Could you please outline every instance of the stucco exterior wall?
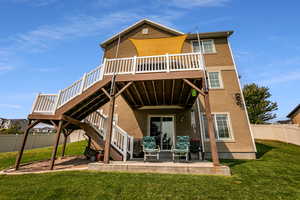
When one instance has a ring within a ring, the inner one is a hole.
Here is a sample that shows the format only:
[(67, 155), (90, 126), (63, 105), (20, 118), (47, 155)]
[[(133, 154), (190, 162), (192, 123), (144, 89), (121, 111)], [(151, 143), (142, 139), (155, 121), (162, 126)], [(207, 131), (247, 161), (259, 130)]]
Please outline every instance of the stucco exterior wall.
[[(175, 135), (188, 135), (194, 138), (199, 138), (199, 134), (197, 134), (192, 127), (191, 122), (191, 110), (184, 109), (164, 109), (142, 110), (133, 110), (120, 95), (116, 100), (115, 111), (115, 115), (116, 113), (118, 119), (117, 122), (120, 127), (133, 136), (137, 139), (141, 139), (142, 137), (147, 135), (149, 130), (149, 116), (154, 115), (173, 115), (175, 118)], [(108, 112), (108, 104), (107, 104), (102, 108), (105, 114), (109, 113)]]
[[(242, 158), (244, 157), (239, 155), (246, 155), (247, 158), (255, 158), (255, 149), (246, 115), (245, 109), (237, 104), (235, 98), (235, 94), (237, 93), (241, 94), (238, 79), (227, 38), (214, 38), (216, 53), (205, 54), (204, 56), (206, 65), (208, 71), (220, 71), (222, 76), (223, 85), (223, 89), (210, 89), (210, 100), (212, 112), (217, 113), (228, 113), (230, 117), (230, 121), (232, 128), (233, 139), (229, 141), (218, 141), (217, 143), (219, 152), (221, 153), (236, 152), (237, 158)], [(189, 110), (181, 111), (183, 110), (132, 110), (120, 96), (117, 100), (116, 112), (119, 118), (118, 122), (121, 127), (136, 138), (140, 138), (148, 133), (148, 115), (153, 114), (175, 114), (176, 124), (176, 135), (186, 135), (193, 134), (194, 130), (191, 127), (190, 114)], [(137, 55), (134, 45), (127, 38), (156, 38), (169, 37), (174, 35), (165, 32), (149, 25), (144, 25), (123, 36), (122, 36), (117, 57), (129, 57)], [(117, 41), (113, 41), (105, 50), (105, 57), (114, 59), (117, 47)], [(182, 52), (185, 53), (192, 52), (192, 40), (186, 40), (182, 48)], [(143, 28), (149, 28), (149, 34), (144, 36), (141, 32)], [(205, 149), (208, 153), (210, 151), (208, 142), (205, 145)], [(181, 116), (185, 116), (183, 122), (180, 122)], [(103, 107), (107, 110), (107, 106)], [(203, 105), (201, 110), (204, 110)]]

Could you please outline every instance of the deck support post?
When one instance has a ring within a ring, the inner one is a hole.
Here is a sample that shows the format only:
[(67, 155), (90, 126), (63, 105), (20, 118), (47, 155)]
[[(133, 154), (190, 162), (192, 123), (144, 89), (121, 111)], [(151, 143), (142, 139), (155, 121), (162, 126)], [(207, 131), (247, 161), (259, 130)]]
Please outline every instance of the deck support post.
[(63, 123), (63, 122), (64, 121), (60, 120), (58, 126), (56, 128), (57, 133), (56, 134), (56, 139), (53, 150), (51, 159), (50, 170), (53, 170), (55, 162), (57, 150), (59, 143), (60, 136), (62, 131)]
[(109, 111), (108, 118), (108, 125), (107, 132), (105, 136), (105, 140), (104, 155), (104, 162), (105, 164), (109, 164), (110, 160), (110, 154), (111, 140), (113, 128), (113, 121), (115, 102), (115, 76), (113, 76), (111, 84), (110, 97)]
[(217, 166), (220, 164), (217, 150), (217, 146), (216, 141), (214, 129), (213, 120), (211, 112), (211, 108), (209, 98), (209, 90), (205, 80), (203, 81), (202, 81), (204, 88), (204, 94), (205, 112), (208, 124), (208, 133), (210, 145), (211, 153), (211, 157), (214, 165)]
[(32, 128), (37, 125), (37, 124), (41, 122), (40, 120), (34, 121), (36, 122), (31, 123), (31, 120), (29, 120), (28, 125), (24, 133), (22, 144), (21, 148), (16, 159), (15, 168), (15, 170), (18, 170), (20, 165), (21, 160), (22, 158), (26, 143), (31, 127)]
[(62, 158), (65, 156), (65, 152), (68, 138), (69, 135), (68, 132), (64, 132), (63, 136), (64, 134), (64, 141), (62, 151), (62, 156), (61, 154)]

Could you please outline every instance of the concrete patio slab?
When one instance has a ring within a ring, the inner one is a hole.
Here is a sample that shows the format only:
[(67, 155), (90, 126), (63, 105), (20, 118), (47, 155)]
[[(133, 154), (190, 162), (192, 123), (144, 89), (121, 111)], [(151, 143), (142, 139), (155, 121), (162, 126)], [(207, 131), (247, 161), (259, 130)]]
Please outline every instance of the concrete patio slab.
[(212, 162), (172, 162), (168, 161), (164, 162), (154, 162), (132, 161), (123, 162), (121, 161), (111, 161), (110, 164), (104, 164), (100, 162), (88, 163), (88, 169), (91, 170), (103, 171), (107, 172), (114, 171), (124, 172), (143, 173), (156, 173), (179, 174), (188, 174), (209, 175), (220, 175), (229, 176), (231, 175), (229, 166), (214, 166)]

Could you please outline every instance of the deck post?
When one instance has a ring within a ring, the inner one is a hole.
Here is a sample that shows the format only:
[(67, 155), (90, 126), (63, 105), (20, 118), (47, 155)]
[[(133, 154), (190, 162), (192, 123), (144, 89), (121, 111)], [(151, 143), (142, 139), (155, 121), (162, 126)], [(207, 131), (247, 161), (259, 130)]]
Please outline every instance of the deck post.
[(31, 123), (31, 120), (29, 120), (27, 128), (24, 133), (22, 144), (21, 148), (16, 159), (15, 168), (15, 170), (18, 170), (20, 165), (21, 160), (22, 158), (26, 143), (29, 133), (30, 129), (32, 128), (40, 122), (40, 120), (38, 120), (33, 123)]
[(53, 170), (56, 157), (57, 150), (59, 142), (60, 136), (62, 130), (63, 122), (64, 121), (60, 120), (59, 123), (58, 127), (56, 128), (57, 134), (56, 139), (53, 150), (51, 159), (50, 170)]
[(62, 159), (65, 155), (65, 151), (67, 143), (68, 135), (69, 137), (68, 133), (64, 132), (63, 136), (64, 134), (64, 141), (62, 151)]
[(105, 138), (104, 156), (104, 162), (105, 164), (109, 164), (110, 158), (110, 154), (111, 140), (113, 128), (113, 117), (114, 113), (115, 97), (115, 75), (112, 79), (111, 86), (110, 97), (111, 95), (109, 107), (108, 122), (108, 126)]
[(210, 145), (211, 153), (211, 157), (214, 165), (216, 166), (220, 164), (217, 150), (217, 147), (215, 135), (212, 115), (211, 112), (211, 108), (209, 98), (209, 90), (207, 86), (205, 81), (202, 81), (204, 87), (204, 91), (205, 95), (204, 94), (205, 112), (208, 124), (208, 133)]

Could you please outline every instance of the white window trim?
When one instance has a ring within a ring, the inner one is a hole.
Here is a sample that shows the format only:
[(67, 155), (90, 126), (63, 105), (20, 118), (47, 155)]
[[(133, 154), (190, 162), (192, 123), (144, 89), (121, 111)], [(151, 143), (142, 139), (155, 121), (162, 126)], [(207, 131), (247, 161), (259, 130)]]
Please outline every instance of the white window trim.
[[(234, 134), (233, 132), (231, 120), (230, 113), (228, 112), (213, 112), (210, 114), (214, 115), (214, 121), (215, 125), (214, 123), (216, 129), (218, 129), (217, 125), (216, 118), (215, 118), (217, 114), (226, 114), (228, 118), (228, 123), (229, 133), (230, 137), (228, 138), (224, 138), (220, 139), (218, 133), (217, 135), (216, 142), (235, 142)], [(209, 138), (206, 138), (205, 133), (205, 127), (203, 123), (204, 139), (207, 143), (209, 140)], [(206, 113), (202, 113), (202, 120), (204, 123), (203, 117), (205, 114)]]
[[(215, 45), (214, 39), (202, 39), (200, 40), (201, 46), (201, 50), (203, 53), (204, 54), (215, 54), (217, 53)], [(202, 41), (214, 41), (211, 43), (213, 43), (212, 47), (213, 45), (213, 52), (208, 52), (210, 53), (203, 52), (203, 45)], [(191, 48), (192, 52), (194, 52), (194, 48), (193, 43), (195, 43), (193, 42), (198, 43), (198, 40), (191, 40)]]
[(217, 70), (211, 71), (209, 69), (207, 73), (214, 72), (218, 72), (219, 79), (220, 87), (216, 87), (212, 88), (210, 85), (210, 77), (208, 73), (208, 81), (209, 89), (215, 90), (216, 88), (216, 90), (219, 89), (224, 89), (223, 81), (222, 77), (222, 73), (221, 70)]

